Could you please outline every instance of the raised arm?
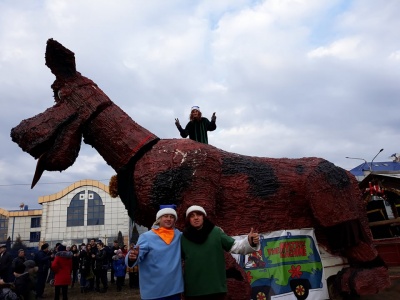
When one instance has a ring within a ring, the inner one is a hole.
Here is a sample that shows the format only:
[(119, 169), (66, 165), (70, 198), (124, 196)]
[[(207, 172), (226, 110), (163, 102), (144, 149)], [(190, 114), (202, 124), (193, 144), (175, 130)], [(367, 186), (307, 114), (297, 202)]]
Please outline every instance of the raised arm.
[(184, 130), (181, 126), (178, 118), (175, 118), (175, 124), (180, 133), (180, 134), (182, 138), (186, 138), (189, 134), (189, 131), (187, 129), (187, 125), (185, 129)]
[(229, 252), (239, 254), (243, 254), (243, 255), (257, 251), (260, 249), (259, 237), (258, 233), (254, 232), (253, 228), (251, 228), (251, 230), (247, 237), (235, 241), (232, 247)]
[(216, 113), (214, 112), (211, 118), (211, 120), (208, 125), (207, 130), (210, 131), (214, 131), (216, 128)]

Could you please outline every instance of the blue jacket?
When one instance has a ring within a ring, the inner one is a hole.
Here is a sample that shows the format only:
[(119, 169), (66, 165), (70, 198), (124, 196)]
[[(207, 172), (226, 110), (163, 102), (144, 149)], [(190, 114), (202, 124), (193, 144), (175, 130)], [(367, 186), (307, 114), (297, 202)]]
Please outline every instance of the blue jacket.
[(113, 259), (113, 263), (114, 275), (117, 277), (125, 277), (126, 273), (125, 257), (124, 259), (124, 257), (120, 257), (122, 258)]
[[(156, 299), (182, 293), (184, 289), (182, 269), (181, 258), (181, 247), (180, 243), (181, 237), (181, 232), (174, 228), (174, 237), (171, 243), (168, 245), (156, 234), (151, 230), (140, 235), (137, 245), (139, 248), (139, 255), (135, 264), (139, 265), (139, 280), (141, 299)], [(129, 253), (125, 256), (125, 264), (127, 264)]]

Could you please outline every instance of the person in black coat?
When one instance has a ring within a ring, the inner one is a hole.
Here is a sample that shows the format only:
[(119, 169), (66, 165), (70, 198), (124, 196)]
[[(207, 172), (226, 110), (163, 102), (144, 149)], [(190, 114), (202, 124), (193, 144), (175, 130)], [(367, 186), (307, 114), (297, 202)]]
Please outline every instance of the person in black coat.
[(94, 276), (92, 266), (92, 258), (90, 252), (90, 244), (87, 245), (89, 246), (82, 245), (79, 254), (79, 271), (81, 275), (80, 278), (81, 293), (85, 293), (89, 291), (93, 290), (94, 284)]
[[(95, 256), (95, 265), (96, 287), (96, 291), (101, 292), (106, 292), (108, 288), (107, 272), (108, 266), (108, 256), (104, 248), (104, 244), (102, 242), (98, 242), (97, 244), (97, 248), (98, 250)], [(103, 289), (100, 289), (100, 280), (103, 286)]]
[(36, 298), (43, 298), (43, 294), (45, 287), (47, 277), (49, 272), (51, 261), (51, 259), (55, 256), (49, 252), (49, 244), (46, 243), (41, 246), (41, 250), (36, 254), (35, 258), (35, 262), (38, 268), (37, 275), (36, 296)]
[(178, 118), (175, 119), (175, 124), (179, 131), (182, 138), (186, 138), (188, 135), (190, 139), (198, 142), (208, 144), (208, 138), (207, 131), (214, 131), (216, 128), (216, 116), (214, 111), (210, 122), (207, 118), (203, 117), (199, 106), (193, 106), (189, 117), (190, 121), (189, 121), (184, 129), (181, 126)]
[(72, 279), (71, 288), (73, 288), (75, 284), (78, 280), (79, 261), (79, 252), (77, 246), (75, 244), (71, 246), (70, 251), (71, 251), (73, 255), (72, 260)]
[(24, 249), (20, 249), (19, 248), (17, 257), (14, 258), (12, 262), (12, 270), (14, 271), (16, 266), (20, 264), (23, 264), (26, 260), (25, 253)]
[(4, 282), (11, 282), (13, 278), (12, 273), (12, 260), (13, 260), (11, 256), (7, 251), (6, 244), (1, 244), (0, 247), (0, 274), (1, 280), (2, 278)]

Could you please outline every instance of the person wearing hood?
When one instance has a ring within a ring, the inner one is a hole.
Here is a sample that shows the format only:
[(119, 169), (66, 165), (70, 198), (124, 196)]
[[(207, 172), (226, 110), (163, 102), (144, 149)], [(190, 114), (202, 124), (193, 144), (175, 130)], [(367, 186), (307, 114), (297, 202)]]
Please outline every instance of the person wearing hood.
[(73, 255), (71, 251), (66, 251), (66, 246), (62, 244), (58, 246), (57, 252), (53, 261), (51, 265), (51, 268), (54, 273), (54, 279), (55, 293), (54, 300), (60, 300), (60, 291), (62, 291), (63, 300), (68, 300), (68, 287), (71, 283), (72, 263), (72, 259)]
[(31, 299), (30, 296), (30, 276), (27, 270), (26, 271), (26, 266), (22, 263), (17, 263), (14, 269), (14, 274), (15, 278), (14, 282), (15, 290), (16, 293), (20, 298), (28, 300)]
[[(140, 235), (138, 242), (134, 249), (130, 250), (125, 258), (125, 264), (128, 265), (128, 256), (136, 260), (135, 265), (137, 264), (140, 270), (139, 275), (139, 283), (141, 299), (145, 300), (147, 299), (180, 300), (184, 288), (183, 281), (181, 258), (181, 248), (180, 244), (181, 236), (181, 232), (174, 227), (177, 219), (177, 212), (170, 206), (162, 206), (157, 213), (155, 222), (152, 229)], [(134, 254), (129, 256), (130, 252)]]
[(114, 251), (115, 255), (112, 256), (113, 263), (112, 266), (116, 280), (117, 291), (120, 292), (124, 283), (126, 274), (125, 256), (122, 250), (120, 249)]
[(36, 293), (35, 293), (37, 281), (37, 276), (38, 268), (34, 260), (27, 260), (24, 262), (25, 268), (25, 273), (26, 271), (29, 275), (29, 287), (28, 285), (29, 291), (29, 298), (27, 299), (35, 299), (36, 297)]
[(211, 300), (221, 300), (225, 298), (227, 291), (224, 251), (239, 254), (247, 254), (256, 251), (260, 249), (259, 238), (258, 233), (253, 232), (253, 227), (246, 238), (236, 240), (224, 233), (221, 228), (217, 227), (207, 218), (207, 214), (203, 207), (197, 205), (193, 205), (188, 208), (186, 212), (185, 228), (184, 229), (181, 242), (182, 248), (182, 256), (184, 260), (184, 269), (185, 299), (189, 300), (194, 299), (200, 300), (204, 299)]

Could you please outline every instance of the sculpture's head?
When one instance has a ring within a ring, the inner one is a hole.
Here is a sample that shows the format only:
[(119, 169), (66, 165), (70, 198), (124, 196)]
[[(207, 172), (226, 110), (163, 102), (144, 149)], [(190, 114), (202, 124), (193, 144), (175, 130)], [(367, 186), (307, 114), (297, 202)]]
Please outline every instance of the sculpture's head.
[(62, 171), (73, 165), (78, 155), (85, 125), (93, 114), (101, 108), (111, 103), (107, 96), (89, 79), (82, 76), (76, 70), (74, 53), (69, 50), (53, 39), (48, 39), (46, 50), (46, 64), (57, 78), (52, 86), (54, 93), (55, 105), (43, 112), (31, 118), (24, 120), (17, 126), (11, 130), (11, 139), (38, 161), (31, 188), (33, 188), (45, 170), (52, 171)]

